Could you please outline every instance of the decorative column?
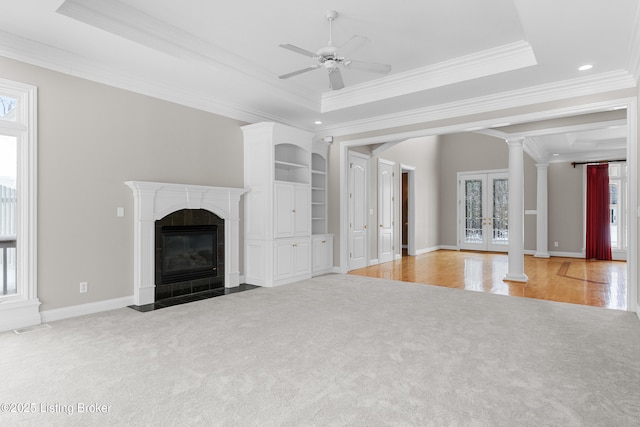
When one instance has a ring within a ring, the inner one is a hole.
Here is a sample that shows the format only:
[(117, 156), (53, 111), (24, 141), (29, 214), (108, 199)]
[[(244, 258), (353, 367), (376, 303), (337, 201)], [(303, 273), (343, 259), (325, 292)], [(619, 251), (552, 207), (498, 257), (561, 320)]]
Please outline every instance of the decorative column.
[(537, 230), (536, 251), (533, 257), (544, 258), (549, 258), (550, 256), (548, 252), (548, 166), (547, 162), (542, 164), (536, 164), (537, 172), (537, 205), (536, 226)]
[(508, 263), (508, 272), (503, 280), (523, 282), (527, 282), (528, 278), (524, 271), (524, 199), (523, 195), (524, 189), (524, 180), (523, 139), (518, 140), (507, 141), (509, 148), (509, 199), (508, 214), (509, 240)]

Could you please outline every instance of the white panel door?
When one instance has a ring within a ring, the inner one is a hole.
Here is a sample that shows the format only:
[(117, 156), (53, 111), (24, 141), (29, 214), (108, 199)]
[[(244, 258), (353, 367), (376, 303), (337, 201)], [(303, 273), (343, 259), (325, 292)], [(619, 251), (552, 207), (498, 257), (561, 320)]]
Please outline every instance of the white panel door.
[(378, 218), (379, 222), (378, 233), (378, 259), (380, 263), (388, 262), (394, 260), (394, 168), (394, 164), (390, 162), (379, 160), (378, 165)]
[(460, 249), (504, 252), (508, 251), (508, 173), (498, 172), (496, 173), (468, 174), (461, 174), (459, 184), (459, 225)]
[(368, 163), (368, 156), (361, 154), (349, 151), (349, 270), (367, 267), (368, 261), (367, 253), (368, 239), (367, 191)]

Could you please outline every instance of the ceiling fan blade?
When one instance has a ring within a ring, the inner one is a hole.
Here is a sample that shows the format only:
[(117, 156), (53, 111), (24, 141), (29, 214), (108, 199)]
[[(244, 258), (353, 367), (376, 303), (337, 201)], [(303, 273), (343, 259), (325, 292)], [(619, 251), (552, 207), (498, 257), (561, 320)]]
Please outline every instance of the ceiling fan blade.
[(330, 86), (332, 90), (338, 90), (344, 88), (344, 84), (339, 68), (335, 68), (329, 71), (329, 76)]
[(314, 70), (320, 67), (319, 63), (316, 65), (312, 66), (299, 70), (286, 74), (279, 76), (280, 79), (286, 79), (306, 72)]
[(391, 65), (375, 63), (368, 62), (355, 60), (344, 60), (343, 66), (348, 69), (353, 69), (371, 72), (375, 73), (386, 74), (391, 71)]
[(312, 52), (302, 48), (289, 44), (282, 44), (278, 46), (280, 47), (306, 56), (314, 58), (319, 58), (317, 57), (319, 56)]
[(337, 46), (340, 50), (341, 55), (350, 54), (361, 48), (370, 42), (370, 39), (364, 36), (358, 35), (354, 35), (348, 40), (340, 46)]

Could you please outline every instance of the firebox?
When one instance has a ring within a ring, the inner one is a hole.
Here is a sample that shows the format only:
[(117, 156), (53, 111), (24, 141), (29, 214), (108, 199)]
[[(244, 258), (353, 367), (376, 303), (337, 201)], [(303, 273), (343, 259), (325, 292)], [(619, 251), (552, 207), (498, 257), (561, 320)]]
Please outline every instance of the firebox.
[(209, 225), (207, 226), (170, 226), (162, 227), (162, 275), (161, 284), (165, 284), (182, 281), (217, 276), (217, 259), (216, 252), (217, 248), (216, 239), (217, 226)]
[(155, 282), (155, 301), (208, 291), (224, 287), (224, 221), (216, 215), (206, 210), (200, 209), (182, 209), (156, 221)]

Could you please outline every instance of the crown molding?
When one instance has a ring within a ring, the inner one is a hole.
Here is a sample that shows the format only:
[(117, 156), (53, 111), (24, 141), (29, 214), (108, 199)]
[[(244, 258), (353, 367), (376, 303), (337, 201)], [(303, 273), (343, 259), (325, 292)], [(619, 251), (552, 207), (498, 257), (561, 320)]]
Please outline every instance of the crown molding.
[(630, 42), (628, 54), (627, 68), (637, 83), (640, 81), (640, 7), (638, 7), (634, 21), (633, 30)]
[(321, 112), (328, 112), (418, 92), (470, 80), (536, 65), (537, 63), (532, 47), (527, 42), (520, 41), (482, 51), (450, 60), (404, 72), (345, 88), (339, 91), (326, 92), (322, 95)]
[(550, 153), (546, 152), (537, 137), (528, 137), (524, 139), (524, 150), (535, 162), (539, 164), (543, 164), (548, 163), (550, 157), (551, 157)]
[(634, 88), (636, 83), (633, 77), (625, 70), (617, 70), (548, 84), (533, 86), (528, 88), (479, 97), (386, 115), (373, 117), (326, 127), (317, 132), (322, 135), (344, 136), (405, 126), (489, 112), (499, 110), (525, 106), (624, 89)]
[(203, 63), (219, 71), (250, 78), (261, 83), (271, 94), (294, 104), (313, 110), (318, 110), (318, 103), (311, 91), (284, 85), (271, 73), (255, 62), (249, 61), (221, 47), (151, 16), (118, 0), (65, 0), (55, 12), (70, 18), (174, 57)]
[(116, 72), (107, 64), (102, 64), (87, 60), (80, 56), (67, 51), (14, 35), (0, 30), (0, 55), (12, 59), (72, 76), (89, 80), (148, 96), (183, 105), (244, 122), (249, 123), (264, 121), (275, 121), (295, 126), (296, 124), (285, 117), (269, 114), (253, 109), (219, 101), (198, 91), (185, 91), (173, 86), (155, 84), (145, 78)]

